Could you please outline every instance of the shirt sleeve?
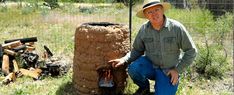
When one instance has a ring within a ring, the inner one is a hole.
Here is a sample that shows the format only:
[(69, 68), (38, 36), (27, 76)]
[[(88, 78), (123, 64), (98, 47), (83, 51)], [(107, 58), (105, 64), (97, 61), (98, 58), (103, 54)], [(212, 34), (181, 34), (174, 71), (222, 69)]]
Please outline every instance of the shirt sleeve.
[(187, 68), (188, 68), (189, 65), (191, 65), (195, 58), (197, 53), (197, 50), (195, 45), (191, 37), (188, 32), (182, 24), (179, 29), (181, 31), (180, 34), (181, 32), (180, 37), (181, 35), (180, 39), (179, 44), (181, 48), (184, 53), (184, 54), (180, 62), (177, 66), (176, 69), (177, 69), (179, 73), (181, 73)]
[(134, 61), (142, 55), (144, 54), (145, 48), (141, 35), (142, 37), (144, 29), (144, 24), (139, 31), (134, 41), (133, 45), (132, 50), (123, 57), (122, 58), (125, 62), (125, 63), (129, 64)]

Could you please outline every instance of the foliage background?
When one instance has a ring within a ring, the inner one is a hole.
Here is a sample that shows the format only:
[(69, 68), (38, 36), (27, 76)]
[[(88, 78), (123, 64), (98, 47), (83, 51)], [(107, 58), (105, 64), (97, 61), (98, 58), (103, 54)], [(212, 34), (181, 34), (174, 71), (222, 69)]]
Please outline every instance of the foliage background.
[[(39, 54), (43, 51), (42, 46), (46, 45), (54, 52), (56, 56), (61, 56), (67, 58), (71, 64), (72, 63), (74, 44), (74, 35), (76, 27), (85, 22), (96, 22), (103, 21), (126, 24), (128, 25), (128, 8), (120, 3), (111, 3), (105, 4), (111, 0), (106, 1), (102, 0), (58, 0), (59, 5), (60, 7), (52, 10), (47, 6), (43, 6), (43, 0), (22, 0), (22, 5), (18, 2), (21, 0), (9, 0), (12, 1), (19, 1), (17, 2), (13, 2), (1, 3), (0, 10), (0, 36), (0, 43), (8, 39), (37, 36), (39, 41), (36, 43), (36, 47)], [(192, 9), (181, 9), (173, 8), (165, 13), (169, 18), (176, 19), (185, 25), (193, 39), (199, 50), (199, 54), (191, 68), (188, 68), (186, 72), (181, 75), (181, 80), (177, 94), (178, 95), (233, 95), (233, 85), (232, 74), (233, 70), (232, 66), (233, 48), (233, 13), (227, 13), (224, 15), (216, 18), (209, 10), (200, 8), (195, 4)], [(0, 85), (0, 94), (7, 95), (66, 95), (73, 94), (74, 90), (72, 87), (72, 68), (67, 75), (59, 77), (48, 77), (42, 80), (35, 81), (28, 77), (17, 78), (17, 81), (8, 85)], [(134, 39), (140, 27), (146, 20), (138, 18), (134, 14), (133, 18), (133, 32), (132, 38)], [(138, 87), (132, 83), (130, 77), (128, 80), (128, 85), (125, 91), (126, 94), (132, 94)], [(136, 3), (133, 9), (133, 14), (142, 6)], [(153, 92), (153, 81), (151, 81), (151, 89)], [(81, 3), (75, 3), (73, 2), (83, 2)], [(84, 2), (89, 2), (88, 4)]]

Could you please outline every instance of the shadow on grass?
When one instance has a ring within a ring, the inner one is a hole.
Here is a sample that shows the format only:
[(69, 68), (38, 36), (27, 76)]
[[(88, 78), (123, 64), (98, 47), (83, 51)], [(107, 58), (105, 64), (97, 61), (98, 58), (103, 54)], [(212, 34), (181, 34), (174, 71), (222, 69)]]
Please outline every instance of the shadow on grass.
[(72, 82), (70, 81), (68, 82), (67, 82), (61, 85), (56, 92), (56, 95), (78, 95), (75, 88), (74, 87)]
[[(72, 82), (70, 81), (68, 82), (67, 82), (61, 85), (56, 92), (56, 95), (77, 95), (79, 94), (75, 91), (77, 91), (74, 87)], [(148, 95), (154, 95), (154, 92), (152, 92)], [(133, 94), (129, 94), (125, 93), (125, 94), (122, 95), (131, 95)]]

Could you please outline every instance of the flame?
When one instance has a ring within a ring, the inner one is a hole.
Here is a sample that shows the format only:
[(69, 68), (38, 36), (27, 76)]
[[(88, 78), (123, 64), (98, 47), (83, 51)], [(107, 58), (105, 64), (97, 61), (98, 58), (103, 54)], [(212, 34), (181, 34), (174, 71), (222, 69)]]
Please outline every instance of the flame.
[(110, 69), (108, 70), (104, 70), (102, 78), (104, 78), (104, 82), (107, 83), (108, 83), (108, 82), (113, 80), (113, 76)]

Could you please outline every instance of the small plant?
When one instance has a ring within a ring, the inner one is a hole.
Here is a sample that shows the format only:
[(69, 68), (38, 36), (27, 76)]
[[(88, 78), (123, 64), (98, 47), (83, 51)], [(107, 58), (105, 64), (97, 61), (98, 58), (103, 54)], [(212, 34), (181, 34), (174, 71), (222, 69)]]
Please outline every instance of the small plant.
[(116, 3), (118, 4), (115, 4), (115, 8), (117, 9), (121, 9), (125, 8), (124, 4), (120, 3)]
[(2, 6), (0, 8), (0, 12), (7, 12), (8, 10), (8, 9), (7, 5)]
[(91, 13), (95, 12), (96, 8), (94, 7), (79, 7), (80, 12), (82, 13), (89, 14), (93, 14)]
[(29, 93), (25, 91), (25, 89), (26, 88), (23, 87), (15, 89), (14, 94), (15, 95), (28, 95)]
[(221, 46), (217, 45), (212, 45), (214, 46), (209, 46), (209, 51), (208, 53), (207, 48), (201, 47), (198, 46), (199, 52), (199, 56), (197, 58), (195, 66), (197, 72), (206, 78), (210, 79), (215, 78), (221, 78), (223, 77), (225, 72), (228, 70), (226, 66), (227, 66), (227, 61), (225, 57), (220, 53), (220, 49), (219, 47)]
[(24, 15), (30, 14), (31, 13), (35, 11), (33, 6), (29, 5), (26, 6), (21, 9), (21, 13)]

